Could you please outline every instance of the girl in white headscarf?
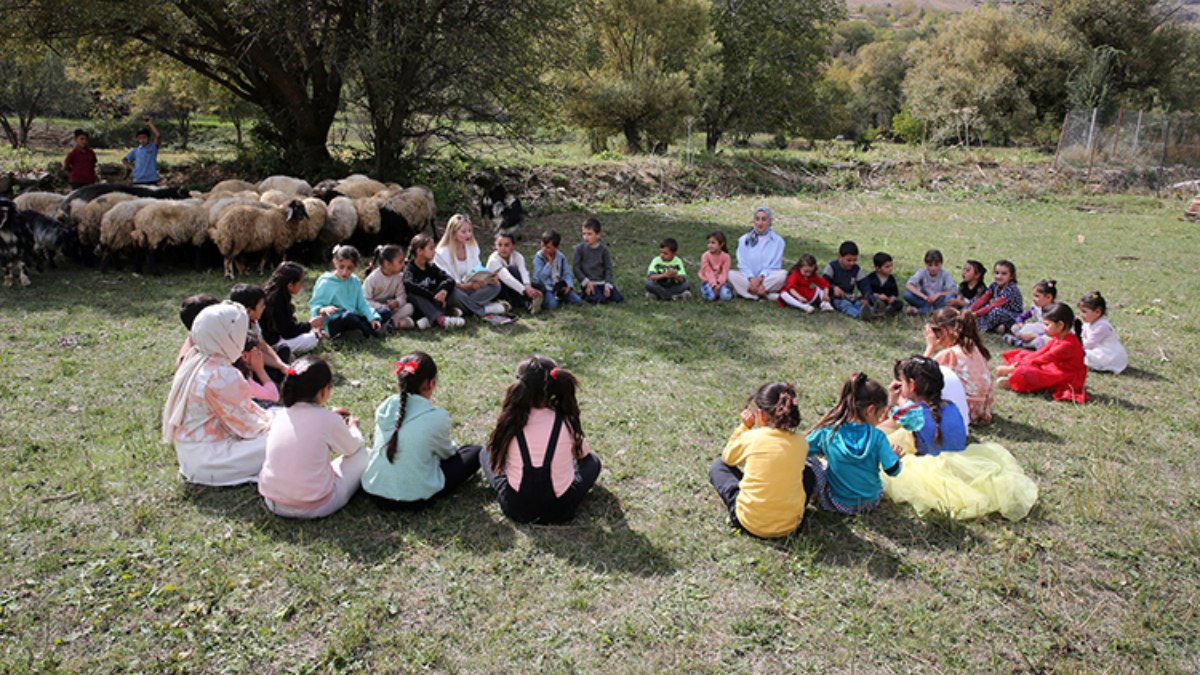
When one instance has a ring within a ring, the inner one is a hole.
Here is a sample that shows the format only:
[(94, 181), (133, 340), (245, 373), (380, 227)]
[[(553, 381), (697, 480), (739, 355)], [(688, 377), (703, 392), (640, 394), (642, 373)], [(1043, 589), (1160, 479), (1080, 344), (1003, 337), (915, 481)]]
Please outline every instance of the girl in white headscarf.
[(218, 486), (236, 485), (256, 480), (265, 458), (266, 436), (271, 416), (254, 403), (246, 379), (231, 365), (242, 353), (248, 329), (248, 318), (244, 308), (236, 303), (226, 302), (205, 308), (196, 318), (191, 331), (192, 346), (185, 355), (176, 373), (163, 413), (162, 442), (174, 444), (182, 475), (188, 482)]

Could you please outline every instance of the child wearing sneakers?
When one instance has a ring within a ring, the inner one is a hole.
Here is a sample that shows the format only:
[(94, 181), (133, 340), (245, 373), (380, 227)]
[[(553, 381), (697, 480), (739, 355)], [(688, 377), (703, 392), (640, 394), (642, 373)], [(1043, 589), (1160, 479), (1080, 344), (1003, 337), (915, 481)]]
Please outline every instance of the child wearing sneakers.
[(494, 251), (488, 258), (487, 269), (497, 275), (502, 287), (500, 298), (514, 306), (523, 306), (532, 314), (536, 314), (541, 310), (543, 299), (543, 292), (533, 286), (524, 258), (516, 249), (512, 233), (502, 232), (496, 235), (494, 242)]
[(814, 304), (819, 303), (822, 311), (834, 311), (829, 301), (830, 282), (817, 274), (817, 261), (812, 254), (803, 254), (791, 268), (779, 298), (780, 307), (794, 307), (808, 313), (814, 312)]
[(572, 266), (582, 292), (583, 299), (592, 304), (600, 304), (609, 302), (618, 303), (625, 299), (615, 285), (612, 259), (608, 249), (601, 241), (602, 235), (601, 226), (597, 218), (588, 218), (582, 225), (582, 242), (576, 246), (573, 252)]
[(552, 229), (541, 233), (541, 251), (534, 257), (533, 268), (533, 285), (543, 293), (543, 307), (549, 310), (555, 310), (562, 302), (577, 306), (583, 303), (582, 299), (575, 291), (573, 284), (573, 273), (565, 255), (560, 251), (561, 235)]
[(648, 300), (690, 300), (690, 287), (682, 260), (676, 255), (678, 247), (677, 241), (672, 238), (665, 238), (659, 245), (660, 255), (652, 260), (648, 268), (645, 286)]
[(835, 309), (851, 317), (866, 320), (873, 318), (874, 313), (862, 290), (866, 285), (866, 274), (857, 263), (859, 251), (854, 241), (845, 241), (839, 246), (838, 257), (827, 264), (821, 274), (831, 285), (831, 303)]
[(410, 243), (403, 271), (403, 281), (408, 299), (413, 304), (417, 318), (416, 326), (423, 330), (435, 325), (446, 328), (459, 328), (465, 325), (465, 320), (458, 316), (447, 314), (447, 309), (454, 294), (459, 293), (453, 278), (434, 263), (436, 248), (434, 241), (427, 235), (422, 233), (415, 236)]
[(903, 299), (912, 307), (906, 313), (913, 314), (928, 314), (945, 306), (957, 295), (957, 288), (951, 275), (942, 269), (944, 259), (942, 253), (936, 249), (929, 249), (924, 256), (925, 267), (908, 279)]

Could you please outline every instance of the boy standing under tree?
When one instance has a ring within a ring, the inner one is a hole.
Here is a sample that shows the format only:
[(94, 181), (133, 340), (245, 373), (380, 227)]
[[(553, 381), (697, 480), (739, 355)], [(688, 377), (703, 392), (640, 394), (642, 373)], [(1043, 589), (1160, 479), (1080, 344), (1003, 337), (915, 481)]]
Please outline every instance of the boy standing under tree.
[(160, 134), (149, 117), (145, 117), (144, 122), (148, 125), (137, 132), (137, 138), (138, 146), (130, 151), (122, 160), (127, 170), (132, 171), (132, 184), (137, 185), (157, 185), (160, 181), (160, 177), (157, 171), (157, 154), (160, 143)]
[(75, 129), (74, 134), (74, 147), (65, 158), (63, 166), (68, 175), (68, 182), (73, 189), (96, 183), (98, 179), (96, 173), (97, 157), (95, 153), (89, 146), (89, 136), (83, 129)]

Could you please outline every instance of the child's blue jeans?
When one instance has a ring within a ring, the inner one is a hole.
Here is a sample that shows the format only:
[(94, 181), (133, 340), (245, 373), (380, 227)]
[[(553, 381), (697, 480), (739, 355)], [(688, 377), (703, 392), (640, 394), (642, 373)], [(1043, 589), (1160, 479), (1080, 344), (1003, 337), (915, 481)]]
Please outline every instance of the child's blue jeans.
[(553, 310), (559, 307), (561, 303), (565, 302), (572, 305), (579, 305), (583, 302), (581, 298), (573, 289), (569, 291), (562, 297), (556, 296), (551, 288), (549, 288), (544, 284), (538, 284), (538, 288), (543, 292), (543, 308), (549, 310)]
[[(700, 291), (701, 295), (704, 300), (712, 301), (718, 299), (718, 294), (713, 292), (711, 285), (702, 282)], [(732, 290), (727, 282), (719, 288), (719, 296), (720, 300), (731, 300), (733, 296)]]
[(919, 314), (926, 314), (945, 306), (949, 296), (939, 297), (934, 303), (930, 303), (915, 294), (909, 290), (905, 290), (903, 297), (906, 302), (916, 308)]
[(601, 304), (609, 302), (614, 303), (618, 303), (623, 302), (624, 297), (615, 286), (611, 286), (610, 294), (607, 298), (604, 294), (605, 285), (602, 283), (593, 284), (593, 289), (592, 294), (583, 294), (583, 300), (593, 304)]
[(830, 302), (836, 310), (853, 318), (859, 318), (862, 311), (862, 304), (861, 299), (851, 300), (843, 298), (835, 298)]

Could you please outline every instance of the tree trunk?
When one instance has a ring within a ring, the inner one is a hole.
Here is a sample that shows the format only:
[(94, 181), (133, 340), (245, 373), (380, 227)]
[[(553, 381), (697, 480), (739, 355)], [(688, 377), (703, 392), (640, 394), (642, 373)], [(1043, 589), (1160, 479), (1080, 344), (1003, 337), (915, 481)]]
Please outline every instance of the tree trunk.
[(190, 112), (180, 112), (176, 117), (176, 121), (180, 135), (178, 149), (182, 151), (187, 151), (190, 138), (190, 127), (191, 117)]
[(722, 136), (722, 130), (715, 124), (708, 124), (706, 128), (705, 148), (708, 153), (715, 153)]
[(0, 127), (2, 127), (6, 138), (14, 150), (19, 149), (19, 139), (9, 120), (4, 116), (0, 116)]
[(631, 120), (625, 120), (622, 126), (623, 133), (625, 137), (627, 146), (627, 151), (631, 154), (641, 154), (643, 151), (640, 138), (640, 132), (636, 122)]

